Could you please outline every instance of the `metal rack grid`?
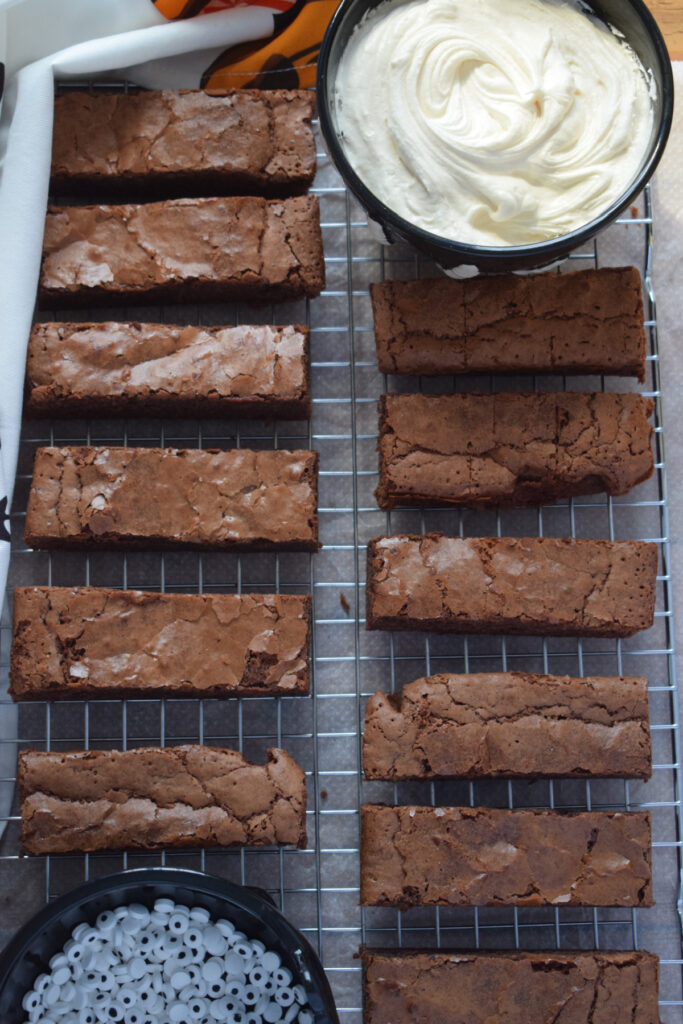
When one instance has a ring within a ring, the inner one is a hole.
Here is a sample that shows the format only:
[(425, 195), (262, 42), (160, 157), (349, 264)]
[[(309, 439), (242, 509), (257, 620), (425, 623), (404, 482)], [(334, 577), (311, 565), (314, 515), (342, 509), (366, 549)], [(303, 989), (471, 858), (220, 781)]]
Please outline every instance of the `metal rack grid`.
[[(681, 847), (681, 780), (655, 300), (651, 280), (653, 234), (650, 192), (589, 251), (577, 253), (562, 270), (608, 263), (640, 265), (645, 283), (650, 349), (646, 392), (655, 398), (656, 475), (623, 499), (587, 498), (532, 510), (495, 513), (434, 509), (379, 511), (371, 494), (376, 482), (376, 399), (381, 390), (424, 390), (627, 389), (631, 383), (593, 378), (534, 378), (386, 379), (377, 373), (368, 286), (373, 279), (426, 275), (434, 270), (408, 250), (382, 248), (322, 151), (314, 191), (320, 196), (328, 285), (320, 299), (257, 310), (236, 306), (100, 310), (98, 319), (125, 318), (191, 323), (306, 322), (311, 328), (314, 410), (311, 424), (209, 421), (67, 421), (25, 424), (12, 523), (13, 553), (10, 584), (91, 585), (200, 592), (312, 592), (314, 698), (74, 702), (20, 705), (18, 746), (59, 749), (118, 747), (195, 742), (236, 747), (258, 761), (269, 745), (283, 745), (308, 773), (308, 849), (104, 854), (20, 860), (17, 796), (0, 845), (0, 882), (5, 892), (21, 889), (21, 908), (11, 914), (14, 926), (48, 900), (86, 879), (124, 868), (163, 863), (196, 868), (269, 890), (283, 910), (321, 951), (344, 1024), (359, 1024), (361, 1017), (360, 967), (354, 957), (359, 945), (506, 948), (648, 948), (661, 956), (661, 1011), (664, 1022), (683, 1021), (681, 934), (676, 908)], [(21, 542), (33, 454), (38, 444), (73, 443), (223, 447), (316, 447), (321, 453), (320, 499), (321, 551), (317, 554), (103, 553), (31, 552)], [(570, 781), (364, 784), (359, 769), (364, 700), (377, 689), (392, 690), (429, 672), (509, 669), (577, 674), (648, 674), (650, 687), (655, 768), (651, 783)], [(635, 912), (573, 908), (477, 908), (359, 909), (359, 806), (364, 800), (501, 806), (652, 809), (656, 909)], [(364, 631), (364, 564), (367, 539), (381, 533), (434, 529), (465, 535), (563, 535), (646, 539), (658, 542), (661, 554), (655, 627), (627, 641), (445, 636), (369, 633)], [(10, 630), (4, 622), (1, 666), (7, 672)]]

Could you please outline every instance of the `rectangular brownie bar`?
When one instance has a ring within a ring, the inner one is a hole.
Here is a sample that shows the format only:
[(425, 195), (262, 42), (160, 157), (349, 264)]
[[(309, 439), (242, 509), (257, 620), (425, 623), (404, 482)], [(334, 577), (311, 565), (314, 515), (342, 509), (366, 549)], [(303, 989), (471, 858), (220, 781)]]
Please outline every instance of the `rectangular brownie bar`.
[(366, 778), (388, 780), (500, 777), (609, 777), (649, 779), (652, 767), (647, 679), (640, 677), (600, 677), (574, 678), (514, 672), (457, 675), (441, 674), (413, 681), (394, 696), (378, 691), (367, 703), (363, 739), (363, 765)]
[(81, 323), (35, 323), (28, 346), (26, 389), (26, 414), (34, 416), (110, 416), (275, 417), (301, 419), (310, 417), (309, 331), (305, 326), (273, 326), (201, 327), (129, 322)]
[(166, 594), (92, 588), (27, 587), (14, 591), (14, 627), (11, 654), (10, 691), (14, 700), (93, 699), (118, 699), (124, 697), (209, 697), (298, 695), (309, 693), (310, 675), (309, 659), (311, 596), (247, 594)]
[(255, 845), (306, 845), (306, 789), (304, 772), (284, 750), (268, 749), (266, 765), (253, 765), (235, 750), (192, 745), (169, 748), (139, 748), (125, 751), (107, 750), (56, 752), (23, 751), (19, 755), (18, 779), (21, 799), (22, 849), (29, 855), (125, 849), (158, 849), (166, 847)]
[(36, 453), (26, 519), (25, 540), (31, 548), (86, 548), (192, 547), (213, 550), (318, 550), (317, 489), (318, 453), (309, 451), (231, 449), (221, 450), (96, 447), (39, 448)]
[(236, 300), (270, 302), (318, 295), (324, 286), (324, 267), (318, 198), (304, 196), (281, 200), (247, 197), (184, 199), (138, 205), (51, 207), (47, 213), (38, 299), (47, 307), (110, 305), (131, 303), (223, 301)]
[(653, 474), (655, 465), (651, 445), (653, 431), (648, 419), (654, 409), (653, 401), (638, 394), (568, 393), (449, 394), (445, 395), (387, 394), (379, 399), (379, 485), (375, 493), (380, 508), (389, 509), (399, 505), (453, 505), (501, 507), (535, 505), (564, 498), (605, 491), (611, 495), (623, 495)]
[(459, 538), (433, 533), (425, 535), (400, 535), (376, 538), (368, 543), (367, 596), (367, 629), (425, 630), (446, 633), (502, 633), (534, 635), (626, 637), (653, 625), (656, 593), (657, 545), (644, 542), (554, 538)]
[(492, 1024), (495, 1020), (509, 1024), (587, 1024), (593, 1022), (604, 1024), (660, 1024), (658, 1003), (659, 963), (657, 956), (646, 952), (559, 952), (379, 951), (365, 949), (361, 952), (364, 974), (364, 1024), (395, 1024), (401, 1020), (440, 1024)]
[(471, 906), (513, 905), (518, 906), (558, 905), (631, 907), (652, 905), (650, 816), (642, 812), (563, 812), (540, 810), (516, 810), (462, 807), (390, 806), (367, 804), (361, 808), (361, 905), (408, 907), (428, 905)]
[(52, 188), (59, 190), (104, 190), (119, 197), (142, 191), (157, 197), (173, 195), (220, 195), (228, 193), (283, 195), (304, 192), (312, 183), (317, 163), (311, 124), (314, 102), (313, 93), (302, 90), (145, 91), (133, 94), (70, 92), (55, 99), (52, 162)]
[(454, 280), (445, 277), (405, 282), (391, 281), (371, 285), (379, 371), (395, 374), (433, 375), (474, 373), (583, 374), (609, 374), (645, 378), (646, 345), (640, 274), (632, 267), (581, 270), (570, 274), (514, 275)]

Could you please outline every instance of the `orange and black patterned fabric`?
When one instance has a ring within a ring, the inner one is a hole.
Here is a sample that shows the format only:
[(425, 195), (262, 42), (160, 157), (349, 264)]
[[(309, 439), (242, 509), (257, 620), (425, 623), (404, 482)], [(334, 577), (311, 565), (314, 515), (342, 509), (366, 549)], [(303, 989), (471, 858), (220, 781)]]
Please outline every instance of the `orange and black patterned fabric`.
[[(261, 40), (234, 46), (225, 50), (202, 75), (201, 86), (207, 88), (308, 88), (315, 84), (316, 65), (321, 42), (326, 28), (339, 0), (249, 0), (249, 2), (275, 11), (273, 36), (266, 41)], [(168, 19), (181, 19), (228, 9), (241, 5), (240, 0), (153, 0), (157, 9)]]

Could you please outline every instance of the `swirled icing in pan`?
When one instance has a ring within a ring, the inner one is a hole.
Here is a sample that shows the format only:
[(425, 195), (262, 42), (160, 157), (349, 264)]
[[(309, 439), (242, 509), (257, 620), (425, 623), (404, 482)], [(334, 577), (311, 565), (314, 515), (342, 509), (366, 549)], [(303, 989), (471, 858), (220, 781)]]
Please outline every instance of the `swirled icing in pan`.
[(347, 156), (360, 178), (381, 201), (412, 223), (443, 237), (478, 245), (501, 246), (539, 242), (572, 231), (596, 217), (624, 192), (640, 168), (654, 123), (649, 84), (635, 53), (613, 32), (569, 3), (552, 0), (411, 0), (398, 4), (389, 0), (364, 19), (349, 39), (338, 68), (334, 93), (336, 121)]

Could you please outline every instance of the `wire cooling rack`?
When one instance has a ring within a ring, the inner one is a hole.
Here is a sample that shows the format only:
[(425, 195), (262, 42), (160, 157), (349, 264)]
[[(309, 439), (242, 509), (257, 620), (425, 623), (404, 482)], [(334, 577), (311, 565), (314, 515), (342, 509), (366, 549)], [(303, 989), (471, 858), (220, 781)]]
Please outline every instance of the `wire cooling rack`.
[[(636, 264), (643, 273), (649, 343), (647, 394), (655, 398), (656, 476), (622, 499), (588, 498), (527, 511), (477, 512), (432, 509), (379, 511), (372, 495), (376, 482), (377, 396), (385, 390), (627, 389), (633, 383), (588, 377), (418, 379), (384, 378), (377, 372), (368, 285), (385, 277), (415, 277), (435, 271), (408, 250), (382, 248), (322, 151), (314, 191), (320, 196), (328, 287), (319, 299), (256, 310), (240, 306), (174, 307), (98, 311), (97, 319), (139, 319), (173, 323), (306, 322), (311, 328), (314, 401), (312, 423), (142, 420), (69, 421), (25, 424), (12, 523), (11, 584), (89, 585), (197, 592), (312, 592), (314, 698), (27, 703), (19, 709), (19, 746), (58, 750), (198, 742), (236, 747), (258, 762), (269, 745), (283, 745), (308, 773), (308, 849), (107, 854), (20, 859), (17, 796), (0, 845), (0, 892), (4, 893), (4, 930), (11, 931), (43, 903), (84, 880), (125, 868), (162, 864), (190, 867), (266, 889), (321, 953), (344, 1024), (359, 1024), (362, 1015), (358, 945), (479, 948), (648, 949), (661, 956), (661, 1015), (666, 1023), (683, 1021), (681, 929), (676, 910), (681, 846), (681, 781), (655, 301), (651, 279), (653, 227), (649, 192), (588, 251), (576, 253), (562, 270), (605, 264)], [(35, 448), (46, 443), (282, 448), (313, 447), (321, 453), (320, 518), (322, 549), (318, 554), (104, 553), (31, 552), (23, 544), (24, 515)], [(579, 781), (365, 784), (360, 773), (360, 740), (366, 698), (377, 689), (392, 690), (420, 676), (441, 671), (499, 671), (513, 668), (562, 674), (646, 674), (649, 678), (655, 768), (651, 782)], [(649, 809), (653, 817), (655, 909), (634, 911), (572, 908), (419, 908), (404, 912), (359, 908), (359, 806), (364, 800), (519, 807)], [(461, 535), (540, 535), (647, 539), (660, 545), (656, 619), (653, 629), (625, 641), (488, 637), (468, 638), (364, 631), (365, 546), (372, 535), (434, 529)], [(2, 667), (7, 672), (10, 629), (4, 621)], [(83, 311), (62, 318), (89, 319)], [(0, 779), (7, 793), (14, 778)]]

